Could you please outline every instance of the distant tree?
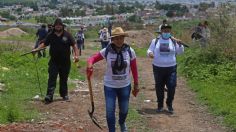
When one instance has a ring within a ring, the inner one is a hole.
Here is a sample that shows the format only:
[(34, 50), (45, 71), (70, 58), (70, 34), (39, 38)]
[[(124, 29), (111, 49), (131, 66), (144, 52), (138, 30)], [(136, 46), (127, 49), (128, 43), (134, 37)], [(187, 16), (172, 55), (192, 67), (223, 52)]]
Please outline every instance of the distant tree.
[(37, 22), (38, 23), (47, 23), (47, 17), (45, 16), (37, 16), (39, 17), (35, 17), (35, 19)]
[(94, 15), (104, 15), (105, 13), (104, 9), (102, 7), (98, 7), (97, 9), (96, 7), (96, 12), (98, 12)]
[(63, 7), (65, 8), (61, 8), (60, 11), (60, 16), (64, 17), (68, 17), (73, 16), (73, 10), (67, 7)]
[(167, 17), (174, 17), (175, 16), (175, 12), (173, 11), (168, 11), (166, 14)]
[(37, 3), (35, 3), (29, 6), (35, 11), (38, 11), (39, 10), (38, 7)]
[(215, 6), (215, 2), (211, 2), (210, 5), (210, 7), (214, 8)]
[(16, 18), (15, 16), (10, 15), (10, 12), (6, 11), (2, 11), (4, 12), (0, 12), (0, 16), (1, 16), (8, 19), (13, 20), (17, 19)]
[(158, 9), (160, 9), (161, 4), (159, 4), (161, 3), (156, 0), (155, 4), (155, 8)]
[(74, 15), (77, 16), (86, 16), (86, 14), (85, 10), (76, 9)]
[(54, 17), (42, 16), (44, 15), (40, 16), (36, 16), (35, 19), (37, 23), (53, 23), (53, 22), (55, 18)]
[(89, 10), (90, 9), (94, 9), (94, 6), (92, 5), (88, 5)]
[(179, 16), (183, 16), (184, 14), (189, 12), (188, 8), (187, 7), (187, 6), (179, 4), (162, 4), (164, 5), (160, 5), (159, 8), (159, 9), (163, 9), (168, 11), (167, 14), (168, 17), (173, 17), (173, 15)]
[(105, 13), (111, 15), (113, 12), (112, 5), (108, 4), (106, 4), (105, 7)]
[(15, 20), (18, 19), (14, 16), (10, 15), (9, 18), (9, 20)]
[(133, 22), (139, 23), (142, 22), (141, 18), (140, 17), (136, 15), (133, 15), (129, 17), (128, 20), (128, 21)]
[(140, 4), (137, 0), (134, 4), (134, 7), (138, 8), (142, 10), (144, 10), (145, 6), (142, 4)]
[(199, 7), (199, 5), (194, 5), (193, 8), (198, 9)]
[(126, 12), (125, 5), (124, 3), (120, 2), (119, 5), (118, 12), (119, 14), (124, 13)]
[(209, 4), (207, 3), (203, 3), (205, 2), (199, 4), (199, 11), (205, 11), (209, 8)]
[(16, 11), (19, 15), (20, 14), (22, 13), (22, 8), (17, 8)]
[(58, 0), (51, 0), (50, 3), (55, 5), (58, 4)]
[(67, 19), (62, 22), (69, 25), (73, 22), (71, 20), (67, 20)]

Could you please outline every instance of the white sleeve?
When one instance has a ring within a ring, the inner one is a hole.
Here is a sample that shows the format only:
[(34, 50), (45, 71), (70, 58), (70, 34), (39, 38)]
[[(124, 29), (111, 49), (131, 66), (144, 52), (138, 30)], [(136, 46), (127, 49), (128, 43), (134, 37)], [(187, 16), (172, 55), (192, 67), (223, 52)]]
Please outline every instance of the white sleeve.
[(136, 56), (134, 49), (133, 49), (130, 47), (132, 57), (131, 60), (133, 60), (137, 57)]
[(77, 38), (77, 33), (75, 33), (75, 38)]
[(105, 58), (105, 54), (106, 48), (102, 48), (104, 49), (100, 50), (100, 54), (104, 57), (102, 58)]
[(103, 37), (101, 32), (99, 39), (100, 37), (100, 40), (103, 40)]
[(175, 46), (176, 48), (176, 53), (178, 54), (182, 54), (184, 51), (184, 46), (182, 45), (180, 46), (177, 42)]
[(147, 51), (147, 56), (149, 56), (149, 53), (153, 53), (154, 54), (155, 47), (155, 43), (156, 39), (153, 39)]
[(159, 27), (159, 32), (161, 32), (162, 23)]
[(85, 36), (83, 32), (82, 37), (84, 40), (85, 38)]

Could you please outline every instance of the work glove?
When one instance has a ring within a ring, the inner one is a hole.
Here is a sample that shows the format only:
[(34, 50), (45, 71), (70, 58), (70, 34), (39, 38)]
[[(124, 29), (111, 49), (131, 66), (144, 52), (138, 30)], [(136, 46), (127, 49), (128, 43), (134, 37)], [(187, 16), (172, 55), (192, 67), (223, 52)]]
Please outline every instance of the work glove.
[(93, 71), (93, 67), (89, 68), (88, 66), (86, 70), (87, 76), (87, 78), (90, 79), (92, 75)]

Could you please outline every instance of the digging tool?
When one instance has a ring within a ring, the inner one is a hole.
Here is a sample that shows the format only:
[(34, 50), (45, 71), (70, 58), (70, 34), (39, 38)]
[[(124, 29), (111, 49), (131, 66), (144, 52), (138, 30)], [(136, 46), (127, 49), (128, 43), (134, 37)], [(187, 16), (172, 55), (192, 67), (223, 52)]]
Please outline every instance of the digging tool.
[(92, 120), (94, 124), (102, 130), (102, 127), (98, 124), (97, 120), (94, 116), (93, 114), (95, 109), (94, 105), (93, 94), (91, 82), (90, 78), (86, 78), (88, 79), (88, 84), (89, 88), (90, 98), (92, 110), (90, 110), (92, 111), (88, 110), (89, 115)]
[[(38, 83), (38, 86), (40, 90), (41, 98), (43, 96), (40, 82), (39, 76), (38, 65), (37, 64), (38, 60), (35, 55), (33, 55), (35, 67), (36, 69), (36, 75)], [(32, 54), (36, 52), (38, 52), (42, 50), (47, 49), (45, 48), (47, 47), (43, 48), (33, 51), (27, 52), (19, 56), (24, 56), (32, 53)]]
[(189, 48), (190, 47), (186, 44), (182, 42), (179, 43), (185, 47)]
[(28, 54), (39, 52), (39, 51), (44, 50), (47, 48), (46, 47), (33, 51), (27, 52), (19, 56), (24, 56)]

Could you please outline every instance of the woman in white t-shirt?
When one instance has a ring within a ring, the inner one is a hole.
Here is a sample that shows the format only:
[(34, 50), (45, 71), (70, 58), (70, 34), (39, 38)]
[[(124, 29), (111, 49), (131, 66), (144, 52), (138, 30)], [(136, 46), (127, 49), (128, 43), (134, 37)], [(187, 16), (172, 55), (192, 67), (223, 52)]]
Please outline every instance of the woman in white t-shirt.
[(172, 105), (174, 98), (176, 85), (177, 71), (176, 55), (184, 52), (184, 47), (171, 38), (171, 26), (167, 24), (163, 24), (161, 28), (161, 34), (159, 38), (153, 39), (148, 50), (147, 51), (148, 56), (153, 59), (153, 72), (155, 81), (155, 85), (157, 100), (158, 105), (157, 112), (162, 112), (163, 110), (164, 94), (164, 88), (166, 85), (167, 89), (167, 98), (166, 103), (168, 111), (171, 113), (174, 111)]
[(138, 86), (138, 74), (136, 60), (136, 56), (134, 50), (128, 45), (124, 43), (124, 38), (128, 36), (128, 35), (120, 26), (112, 30), (111, 40), (112, 42), (105, 48), (88, 59), (87, 66), (87, 77), (90, 78), (92, 74), (93, 70), (93, 64), (101, 60), (106, 59), (106, 71), (104, 77), (104, 90), (106, 105), (106, 115), (109, 132), (115, 132), (115, 123), (116, 121), (115, 116), (115, 112), (116, 100), (118, 97), (119, 111), (119, 123), (121, 131), (123, 132), (127, 131), (127, 127), (125, 122), (128, 112), (129, 101), (131, 88), (131, 84), (130, 73), (132, 72), (134, 83), (134, 88), (132, 94), (136, 97), (139, 91)]

